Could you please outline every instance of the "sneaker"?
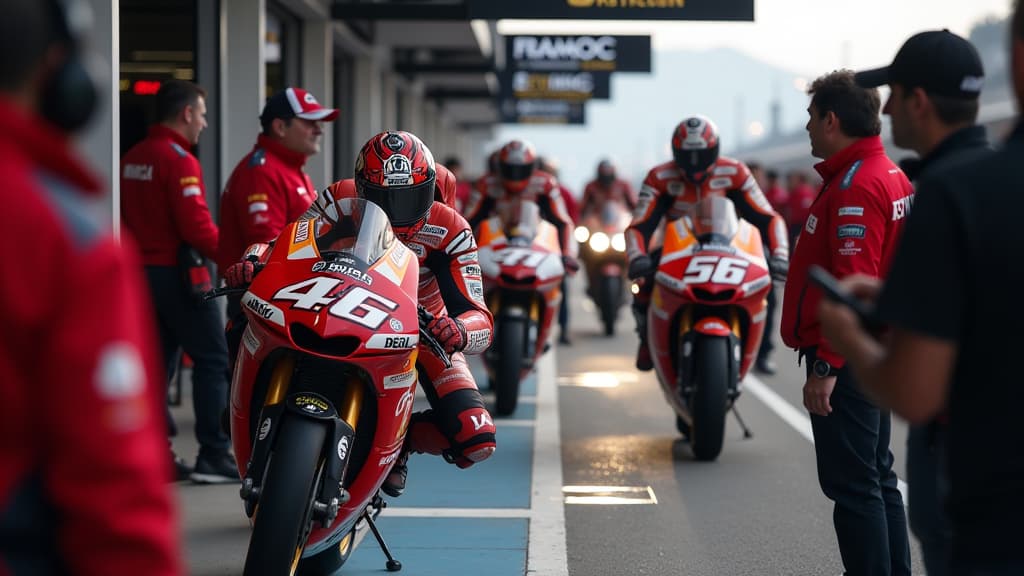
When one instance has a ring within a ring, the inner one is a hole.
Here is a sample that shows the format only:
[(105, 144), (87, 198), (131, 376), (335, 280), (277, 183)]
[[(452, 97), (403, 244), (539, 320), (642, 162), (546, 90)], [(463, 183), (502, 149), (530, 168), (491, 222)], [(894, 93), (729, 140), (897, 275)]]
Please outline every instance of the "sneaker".
[(178, 456), (171, 451), (171, 455), (173, 470), (172, 482), (179, 482), (189, 480), (193, 471), (192, 467), (188, 465), (184, 458)]
[(211, 457), (203, 455), (197, 458), (196, 465), (190, 477), (193, 482), (199, 484), (216, 484), (237, 483), (241, 481), (239, 477), (234, 457), (230, 454)]
[(559, 339), (558, 341), (560, 345), (570, 345), (572, 344), (570, 339), (567, 333), (560, 333)]
[(636, 359), (636, 368), (640, 371), (649, 371), (653, 369), (653, 362), (649, 348), (643, 341), (638, 348)]
[(403, 448), (401, 453), (395, 462), (391, 470), (382, 485), (381, 490), (389, 496), (397, 498), (403, 494), (406, 482), (408, 471), (407, 464), (410, 452), (407, 448)]
[(777, 372), (777, 368), (776, 364), (772, 358), (768, 356), (763, 356), (758, 358), (755, 365), (755, 369), (760, 373), (771, 376)]

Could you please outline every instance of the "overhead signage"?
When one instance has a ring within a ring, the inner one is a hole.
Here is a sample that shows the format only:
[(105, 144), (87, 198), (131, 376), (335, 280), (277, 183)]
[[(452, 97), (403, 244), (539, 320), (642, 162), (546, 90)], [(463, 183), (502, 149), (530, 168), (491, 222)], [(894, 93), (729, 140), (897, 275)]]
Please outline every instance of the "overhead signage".
[(581, 101), (593, 99), (606, 100), (610, 99), (610, 86), (611, 72), (532, 72), (519, 70), (512, 72), (506, 71), (499, 75), (500, 93), (501, 98), (562, 100)]
[(467, 0), (469, 19), (591, 19), (614, 20), (677, 20), (754, 21), (754, 0)]
[(577, 36), (555, 35), (516, 35), (506, 37), (506, 49), (507, 69), (515, 70), (559, 72), (596, 71), (651, 72), (651, 36), (609, 36), (581, 35)]
[(581, 102), (576, 102), (561, 100), (515, 100), (507, 99), (500, 102), (501, 123), (524, 124), (580, 125), (585, 124), (585, 105)]

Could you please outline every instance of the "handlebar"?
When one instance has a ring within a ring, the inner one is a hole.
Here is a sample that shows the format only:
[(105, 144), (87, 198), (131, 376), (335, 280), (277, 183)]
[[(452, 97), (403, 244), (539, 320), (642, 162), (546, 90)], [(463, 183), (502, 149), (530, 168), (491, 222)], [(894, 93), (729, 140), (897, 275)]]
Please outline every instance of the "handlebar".
[(452, 364), (449, 356), (442, 345), (434, 336), (427, 327), (430, 321), (434, 320), (434, 315), (429, 312), (424, 306), (418, 304), (419, 328), (420, 339), (431, 349), (431, 351), (442, 360), (446, 368), (451, 368)]
[(229, 287), (225, 286), (225, 287), (216, 288), (202, 294), (202, 300), (205, 302), (219, 297), (237, 294), (241, 294), (247, 291), (247, 287)]

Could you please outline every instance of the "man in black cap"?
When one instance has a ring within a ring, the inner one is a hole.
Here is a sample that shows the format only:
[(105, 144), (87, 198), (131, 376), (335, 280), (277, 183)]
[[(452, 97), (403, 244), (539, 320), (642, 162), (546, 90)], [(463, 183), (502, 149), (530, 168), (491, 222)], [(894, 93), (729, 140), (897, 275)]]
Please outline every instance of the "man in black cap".
[[(892, 91), (882, 111), (890, 117), (893, 142), (897, 146), (915, 151), (920, 158), (904, 160), (900, 165), (913, 182), (940, 174), (949, 167), (987, 155), (992, 153), (983, 127), (976, 124), (984, 72), (979, 55), (969, 41), (947, 30), (921, 32), (907, 40), (890, 66), (858, 73), (854, 79), (863, 87), (873, 87), (888, 84)], [(946, 482), (943, 457), (946, 417), (941, 415), (925, 424), (912, 426), (908, 435), (907, 459), (909, 518), (912, 531), (921, 543), (927, 572), (931, 576), (949, 574), (952, 528), (944, 509)], [(882, 302), (878, 312), (881, 316), (892, 319), (893, 306), (904, 305), (890, 298)], [(929, 270), (916, 270), (923, 276), (928, 276)]]

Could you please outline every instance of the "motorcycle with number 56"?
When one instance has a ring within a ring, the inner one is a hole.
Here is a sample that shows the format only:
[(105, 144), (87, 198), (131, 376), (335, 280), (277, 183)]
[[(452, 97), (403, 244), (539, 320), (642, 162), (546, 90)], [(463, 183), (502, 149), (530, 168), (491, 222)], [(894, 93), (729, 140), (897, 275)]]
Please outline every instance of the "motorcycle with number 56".
[[(418, 380), (416, 364), (418, 346), (429, 346), (446, 358), (440, 345), (425, 328), (425, 313), (417, 304), (419, 268), (417, 257), (395, 237), (385, 213), (378, 206), (360, 199), (341, 199), (317, 218), (301, 219), (285, 228), (241, 301), (247, 320), (231, 383), (230, 420), (232, 440), (243, 484), (240, 493), (253, 527), (244, 568), (244, 575), (334, 574), (370, 529), (388, 558), (387, 570), (401, 570), (401, 565), (391, 554), (373, 522), (385, 504), (378, 491), (401, 450), (409, 423)], [(210, 297), (231, 292), (219, 288)]]
[(715, 460), (723, 447), (726, 415), (732, 409), (748, 437), (750, 433), (735, 410), (735, 402), (741, 392), (741, 383), (756, 357), (765, 328), (766, 298), (771, 281), (759, 231), (750, 223), (738, 219), (732, 201), (722, 196), (708, 196), (700, 200), (687, 214), (665, 225), (663, 247), (647, 314), (648, 340), (657, 377), (668, 402), (676, 413), (677, 429), (690, 439), (697, 460)]

